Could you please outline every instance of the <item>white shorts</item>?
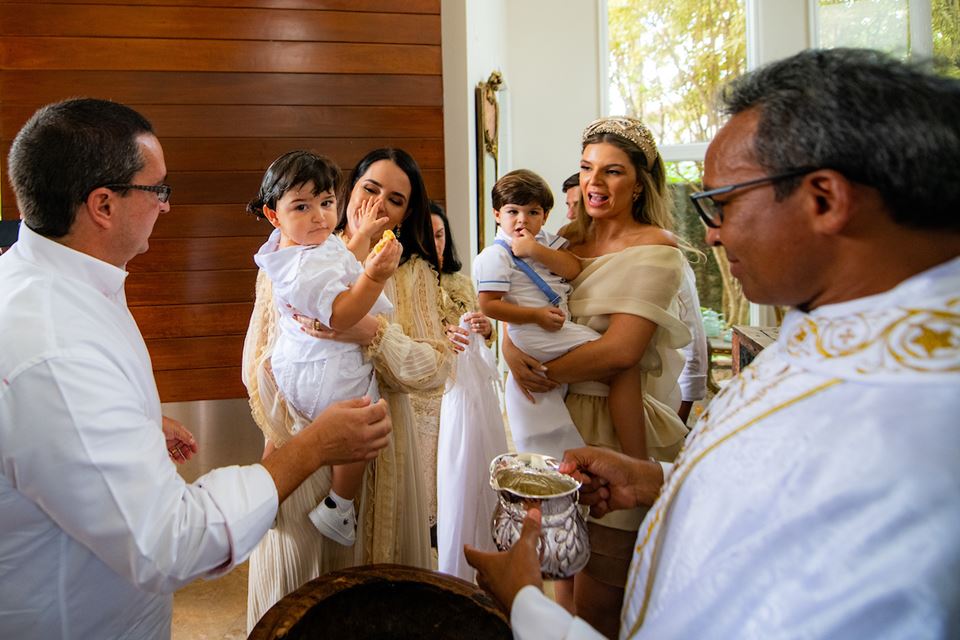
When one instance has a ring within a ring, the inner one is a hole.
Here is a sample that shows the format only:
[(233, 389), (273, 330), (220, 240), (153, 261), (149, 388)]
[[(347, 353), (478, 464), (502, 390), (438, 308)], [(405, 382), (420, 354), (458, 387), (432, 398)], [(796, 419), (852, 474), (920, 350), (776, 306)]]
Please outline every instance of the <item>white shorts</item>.
[(312, 420), (331, 404), (343, 400), (362, 397), (367, 394), (374, 403), (380, 398), (372, 364), (364, 359), (360, 349), (340, 353), (324, 359), (305, 361), (292, 361), (279, 350), (275, 350), (271, 358), (271, 363), (278, 388), (289, 403), (306, 418)]

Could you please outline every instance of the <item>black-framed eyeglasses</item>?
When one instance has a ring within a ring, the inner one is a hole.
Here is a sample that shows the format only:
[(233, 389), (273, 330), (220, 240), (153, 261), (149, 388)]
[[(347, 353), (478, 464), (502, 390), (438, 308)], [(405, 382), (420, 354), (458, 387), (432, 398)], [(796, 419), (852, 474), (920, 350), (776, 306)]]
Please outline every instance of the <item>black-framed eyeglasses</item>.
[(168, 203), (173, 189), (168, 184), (154, 185), (122, 184), (109, 184), (102, 187), (115, 191), (133, 189), (155, 193), (161, 203)]
[(713, 197), (749, 187), (770, 183), (807, 174), (819, 169), (814, 167), (805, 167), (778, 174), (763, 177), (752, 180), (725, 186), (701, 192), (695, 192), (689, 196), (703, 221), (709, 228), (719, 228), (723, 222), (723, 203), (715, 201)]

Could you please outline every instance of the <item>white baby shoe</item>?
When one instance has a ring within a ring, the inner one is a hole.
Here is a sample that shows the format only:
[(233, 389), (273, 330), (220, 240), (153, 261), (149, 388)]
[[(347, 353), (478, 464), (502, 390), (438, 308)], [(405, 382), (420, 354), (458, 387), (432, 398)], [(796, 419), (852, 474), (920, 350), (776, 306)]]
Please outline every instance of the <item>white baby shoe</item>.
[(344, 546), (353, 546), (356, 539), (356, 514), (352, 500), (347, 508), (340, 508), (329, 494), (321, 503), (308, 514), (313, 525), (326, 537)]

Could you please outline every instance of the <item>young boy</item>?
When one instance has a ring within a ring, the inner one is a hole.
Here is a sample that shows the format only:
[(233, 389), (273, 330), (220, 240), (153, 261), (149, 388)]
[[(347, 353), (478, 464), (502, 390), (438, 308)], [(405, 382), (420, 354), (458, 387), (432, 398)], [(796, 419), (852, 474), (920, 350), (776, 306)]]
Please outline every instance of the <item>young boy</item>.
[[(600, 337), (593, 329), (570, 321), (567, 300), (571, 287), (568, 283), (581, 273), (580, 259), (565, 249), (566, 239), (541, 230), (555, 201), (550, 188), (540, 176), (530, 170), (517, 170), (504, 175), (492, 189), (494, 215), (499, 227), (495, 245), (485, 248), (475, 260), (474, 269), (481, 311), (488, 316), (508, 323), (509, 336), (518, 348), (541, 362), (548, 362), (585, 343)], [(536, 404), (530, 403), (511, 379), (505, 397), (510, 427), (518, 451), (546, 454), (561, 459), (564, 450), (585, 445), (564, 405), (566, 386), (536, 396)], [(644, 455), (643, 411), (639, 366), (609, 379), (611, 417), (624, 453), (635, 456)]]

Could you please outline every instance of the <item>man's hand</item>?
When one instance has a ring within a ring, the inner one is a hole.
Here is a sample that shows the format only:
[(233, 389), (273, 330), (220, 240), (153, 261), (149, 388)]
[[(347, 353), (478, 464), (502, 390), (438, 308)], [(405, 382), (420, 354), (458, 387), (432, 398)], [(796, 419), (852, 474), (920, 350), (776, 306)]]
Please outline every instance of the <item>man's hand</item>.
[(351, 462), (371, 460), (388, 444), (392, 426), (384, 398), (372, 405), (368, 397), (337, 402), (322, 412), (315, 420), (291, 440), (265, 457), (261, 463), (274, 480), (280, 502), (287, 498), (306, 478), (320, 467)]
[(537, 547), (541, 529), (541, 511), (534, 506), (528, 510), (524, 520), (521, 536), (508, 552), (484, 552), (465, 544), (464, 551), (468, 563), (477, 570), (477, 580), (479, 585), (493, 595), (509, 613), (516, 595), (524, 586), (533, 585), (542, 590), (542, 579), (539, 553)]
[(198, 451), (198, 446), (194, 437), (188, 429), (181, 423), (174, 419), (162, 416), (162, 428), (169, 457), (177, 464), (181, 464), (192, 458), (194, 454)]
[(511, 239), (511, 251), (517, 257), (522, 258), (533, 257), (536, 250), (539, 245), (535, 240), (535, 236), (525, 229), (520, 231), (521, 236), (516, 236)]
[(590, 506), (593, 517), (602, 517), (611, 511), (653, 505), (663, 485), (663, 472), (659, 463), (647, 460), (639, 460), (617, 452), (597, 447), (586, 447), (566, 451), (559, 470), (582, 482), (578, 502)]
[(322, 458), (318, 466), (324, 466), (371, 460), (388, 444), (392, 425), (387, 409), (386, 399), (381, 399), (372, 405), (368, 396), (334, 403), (325, 410), (303, 431), (316, 442), (317, 451)]
[(566, 318), (564, 312), (559, 308), (550, 306), (546, 306), (535, 309), (535, 320), (538, 325), (545, 330), (553, 332), (562, 328)]

